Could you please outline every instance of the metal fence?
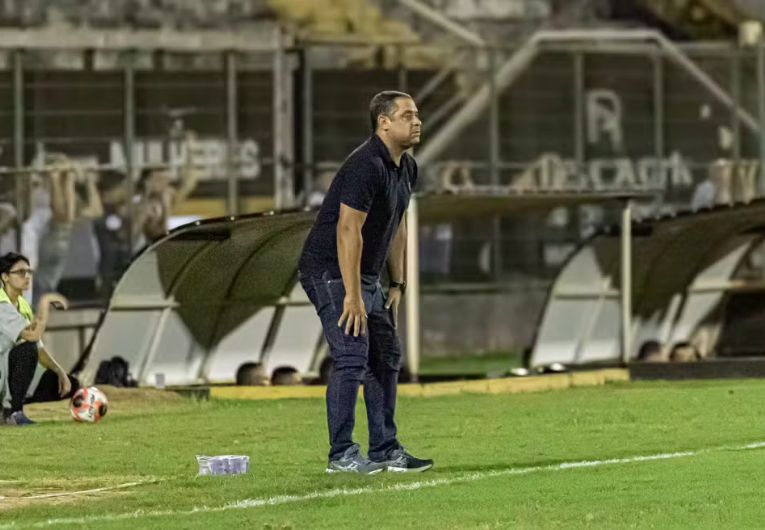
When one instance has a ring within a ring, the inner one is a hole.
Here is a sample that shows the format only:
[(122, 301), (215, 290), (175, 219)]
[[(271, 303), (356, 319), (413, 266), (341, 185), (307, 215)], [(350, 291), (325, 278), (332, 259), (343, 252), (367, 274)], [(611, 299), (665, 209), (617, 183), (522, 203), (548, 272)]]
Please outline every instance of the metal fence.
[[(760, 193), (761, 157), (759, 126), (761, 83), (758, 79), (758, 51), (721, 43), (681, 46), (682, 61), (653, 43), (643, 41), (612, 44), (581, 39), (547, 45), (506, 88), (492, 87), (497, 97), (486, 106), (443, 152), (423, 166), (424, 186), (462, 189), (474, 186), (509, 186), (516, 190), (547, 189), (593, 190), (597, 189), (656, 190), (656, 200), (637, 206), (641, 215), (664, 213), (716, 202), (746, 201)], [(328, 180), (320, 178), (322, 168), (331, 170), (369, 133), (362, 111), (370, 97), (382, 88), (399, 88), (414, 95), (424, 119), (423, 152), (436, 131), (458, 113), (483, 86), (487, 85), (518, 49), (484, 49), (461, 47), (435, 51), (424, 46), (356, 47), (356, 67), (323, 65), (320, 58), (340, 56), (348, 44), (309, 49), (309, 67), (302, 70), (303, 131), (305, 160), (304, 186), (325, 187)], [(506, 218), (491, 225), (473, 222), (426, 228), (422, 264), (426, 277), (455, 282), (491, 281), (518, 276), (549, 277), (577, 243), (597, 226), (619, 220), (613, 210), (583, 206), (574, 210)], [(428, 59), (441, 67), (422, 67)], [(706, 182), (715, 191), (704, 196)]]
[[(297, 206), (319, 201), (338, 164), (370, 134), (366, 110), (370, 97), (382, 89), (397, 88), (415, 95), (424, 121), (423, 147), (486, 86), (493, 97), (452, 143), (422, 167), (422, 186), (459, 189), (487, 185), (529, 189), (656, 189), (656, 200), (641, 207), (644, 214), (689, 207), (707, 181), (713, 192), (708, 201), (746, 200), (759, 193), (762, 173), (760, 129), (763, 121), (761, 53), (725, 44), (682, 45), (682, 54), (717, 86), (717, 92), (665, 50), (648, 41), (607, 43), (585, 38), (547, 43), (506, 88), (496, 82), (498, 74), (519, 49), (424, 45), (311, 42), (294, 45), (280, 35), (249, 46), (231, 40), (216, 47), (198, 43), (168, 48), (157, 42), (119, 44), (100, 50), (68, 43), (63, 51), (45, 42), (30, 50), (7, 36), (0, 65), (0, 198), (17, 204), (22, 221), (28, 212), (31, 175), (45, 164), (46, 154), (63, 153), (89, 164), (122, 171), (133, 189), (144, 167), (178, 167), (183, 154), (180, 138), (186, 129), (196, 132), (195, 153), (204, 170), (192, 204), (175, 213), (206, 215), (236, 214), (263, 208)], [(512, 217), (489, 223), (467, 221), (423, 229), (423, 275), (435, 282), (491, 282), (514, 277), (548, 279), (574, 246), (597, 225), (617, 220), (608, 209), (586, 208)], [(719, 171), (710, 170), (720, 158), (727, 160)]]

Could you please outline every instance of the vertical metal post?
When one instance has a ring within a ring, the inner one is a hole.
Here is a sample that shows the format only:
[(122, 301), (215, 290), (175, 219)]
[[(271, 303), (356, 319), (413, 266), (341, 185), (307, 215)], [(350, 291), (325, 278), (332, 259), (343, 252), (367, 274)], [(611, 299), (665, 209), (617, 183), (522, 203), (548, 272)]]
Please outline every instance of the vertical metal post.
[(663, 56), (659, 53), (652, 55), (653, 71), (653, 95), (654, 117), (653, 123), (654, 127), (654, 155), (659, 160), (663, 160), (665, 153), (665, 131), (664, 120), (665, 122), (664, 65)]
[(741, 107), (741, 54), (739, 49), (734, 49), (731, 63), (731, 68), (730, 72), (731, 78), (731, 89), (734, 106), (731, 113), (731, 124), (733, 137), (732, 156), (735, 162), (735, 167), (738, 167), (741, 156), (741, 124), (739, 110)]
[(135, 241), (133, 236), (134, 226), (133, 197), (135, 193), (135, 164), (134, 155), (135, 133), (135, 69), (134, 52), (128, 52), (125, 57), (123, 88), (124, 92), (124, 123), (123, 138), (125, 154), (125, 172), (128, 201), (127, 218), (127, 225), (129, 241), (129, 250), (132, 255)]
[(311, 51), (310, 46), (306, 46), (303, 50), (302, 73), (302, 130), (303, 176), (303, 194), (304, 206), (308, 206), (308, 200), (312, 190), (315, 177), (314, 173), (313, 128), (313, 75), (311, 59)]
[(226, 95), (226, 110), (227, 142), (228, 146), (227, 153), (228, 182), (227, 189), (227, 214), (233, 216), (239, 214), (239, 195), (238, 182), (239, 178), (238, 149), (238, 118), (237, 111), (238, 107), (237, 62), (236, 52), (228, 51), (225, 55)]
[(623, 204), (621, 226), (621, 269), (620, 280), (621, 288), (620, 292), (621, 298), (621, 350), (622, 362), (626, 364), (630, 359), (632, 344), (632, 235), (632, 205), (631, 200), (627, 199)]
[[(497, 58), (497, 51), (494, 47), (486, 49), (490, 92), (489, 111), (489, 151), (488, 155), (489, 177), (492, 187), (497, 187), (500, 183), (500, 146), (499, 97), (496, 80)], [(495, 216), (492, 220), (492, 268), (495, 281), (500, 281), (503, 268), (502, 261), (502, 232), (501, 217)]]
[(292, 128), (293, 116), (292, 109), (293, 105), (292, 96), (292, 67), (285, 49), (284, 37), (281, 31), (277, 29), (275, 33), (276, 43), (273, 64), (273, 131), (274, 137), (273, 144), (275, 205), (278, 210), (292, 206), (294, 192), (292, 175), (293, 169)]
[(274, 204), (276, 209), (281, 209), (284, 205), (283, 187), (284, 173), (284, 169), (282, 163), (283, 140), (282, 105), (282, 97), (281, 93), (283, 89), (281, 82), (281, 73), (283, 69), (284, 56), (281, 32), (277, 29), (275, 33), (276, 43), (273, 54), (272, 70), (273, 110), (273, 158), (274, 194)]
[(397, 45), (397, 57), (398, 79), (398, 90), (402, 92), (408, 92), (408, 71), (405, 62), (405, 50), (403, 45)]
[(17, 215), (15, 224), (16, 240), (16, 248), (18, 252), (22, 252), (22, 232), (23, 220), (28, 216), (30, 199), (28, 191), (28, 176), (20, 172), (24, 165), (24, 145), (25, 137), (24, 122), (25, 118), (24, 105), (24, 50), (16, 50), (13, 54), (13, 88), (14, 110), (14, 165), (17, 170), (14, 180), (15, 196)]
[[(660, 174), (664, 172), (665, 142), (665, 87), (664, 76), (665, 72), (663, 55), (660, 50), (652, 55), (653, 85), (653, 108), (654, 112), (653, 121), (654, 149), (654, 153), (657, 163), (655, 170)], [(656, 211), (660, 211), (663, 203), (667, 195), (672, 189), (672, 183), (670, 178), (666, 183), (667, 189), (666, 193), (657, 195), (654, 204)], [(659, 178), (657, 182), (662, 182), (663, 179)]]
[(574, 154), (578, 174), (583, 174), (586, 154), (585, 135), (584, 126), (585, 89), (584, 54), (581, 52), (576, 52), (573, 57), (573, 66), (574, 118)]
[(282, 157), (284, 168), (284, 207), (293, 207), (295, 200), (295, 144), (294, 140), (295, 134), (295, 112), (294, 75), (297, 63), (295, 52), (289, 53), (285, 52), (282, 76), (282, 102), (283, 122)]
[[(586, 168), (586, 122), (585, 109), (586, 101), (585, 58), (583, 52), (575, 52), (573, 58), (573, 84), (574, 110), (573, 122), (574, 142), (574, 158), (576, 166), (576, 176), (578, 183), (584, 184), (589, 181)], [(568, 208), (571, 220), (569, 230), (574, 229), (576, 239), (580, 238), (583, 230), (583, 223), (582, 206), (575, 205)]]
[(406, 308), (406, 347), (407, 363), (413, 381), (417, 381), (419, 372), (421, 344), (420, 313), (419, 243), (419, 224), (417, 195), (412, 195), (406, 214), (407, 226), (406, 257), (406, 279), (408, 286), (405, 294)]
[(765, 44), (761, 40), (757, 45), (757, 64), (756, 68), (757, 72), (758, 116), (758, 122), (760, 130), (758, 139), (759, 143), (759, 153), (760, 163), (759, 180), (757, 188), (759, 196), (765, 195)]
[(487, 50), (488, 58), (489, 81), (490, 91), (489, 124), (489, 160), (490, 182), (492, 186), (497, 186), (500, 180), (499, 175), (500, 141), (499, 112), (499, 101), (496, 83), (496, 50), (493, 48)]

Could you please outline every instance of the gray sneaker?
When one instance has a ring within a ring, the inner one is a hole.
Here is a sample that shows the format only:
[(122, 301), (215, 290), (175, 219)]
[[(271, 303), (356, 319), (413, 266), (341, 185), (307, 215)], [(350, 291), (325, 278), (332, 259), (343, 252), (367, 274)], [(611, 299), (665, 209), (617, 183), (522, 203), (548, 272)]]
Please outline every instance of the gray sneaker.
[(2, 418), (1, 425), (12, 426), (21, 426), (32, 425), (36, 423), (31, 420), (25, 415), (23, 411), (17, 411), (12, 413), (9, 411), (4, 411)]
[(358, 445), (353, 445), (347, 449), (340, 458), (329, 461), (326, 470), (327, 473), (356, 473), (366, 475), (376, 474), (382, 472), (386, 467), (386, 463), (382, 462), (374, 462), (363, 456), (361, 453)]

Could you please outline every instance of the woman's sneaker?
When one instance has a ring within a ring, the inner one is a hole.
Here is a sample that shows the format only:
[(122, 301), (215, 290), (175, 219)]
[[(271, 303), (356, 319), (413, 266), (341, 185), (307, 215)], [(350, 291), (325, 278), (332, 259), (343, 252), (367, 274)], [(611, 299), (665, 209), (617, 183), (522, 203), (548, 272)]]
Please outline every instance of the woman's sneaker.
[(374, 462), (363, 456), (360, 451), (358, 445), (353, 445), (347, 449), (340, 458), (329, 461), (326, 470), (327, 473), (356, 473), (366, 475), (370, 475), (382, 472), (386, 467), (386, 462)]
[(24, 415), (23, 411), (16, 411), (11, 413), (10, 411), (4, 411), (2, 424), (10, 426), (20, 426), (31, 425), (35, 423)]
[(393, 451), (387, 460), (381, 463), (386, 464), (387, 471), (403, 473), (412, 472), (423, 472), (428, 470), (433, 467), (434, 463), (432, 459), (419, 459), (406, 452), (402, 447)]

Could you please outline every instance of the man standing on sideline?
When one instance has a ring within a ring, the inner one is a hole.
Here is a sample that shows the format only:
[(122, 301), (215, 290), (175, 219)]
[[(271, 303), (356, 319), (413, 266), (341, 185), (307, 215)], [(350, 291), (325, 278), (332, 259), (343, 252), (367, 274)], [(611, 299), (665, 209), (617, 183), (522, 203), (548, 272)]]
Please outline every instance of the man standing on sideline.
[[(327, 472), (351, 472), (371, 474), (385, 470), (399, 472), (424, 471), (432, 467), (434, 461), (418, 459), (407, 453), (398, 441), (394, 418), (401, 351), (396, 331), (398, 306), (406, 286), (404, 271), (406, 243), (406, 225), (403, 217), (417, 178), (417, 162), (405, 151), (420, 142), (421, 124), (415, 103), (407, 93), (386, 90), (374, 96), (370, 103), (371, 137), (350, 154), (339, 170), (329, 189), (304, 247), (299, 263), (300, 281), (321, 320), (333, 363), (333, 368), (326, 395), (330, 448)], [(369, 429), (369, 459), (363, 456), (358, 445), (352, 439), (358, 390), (362, 382)], [(386, 260), (391, 281), (386, 295), (380, 285), (380, 273)]]

